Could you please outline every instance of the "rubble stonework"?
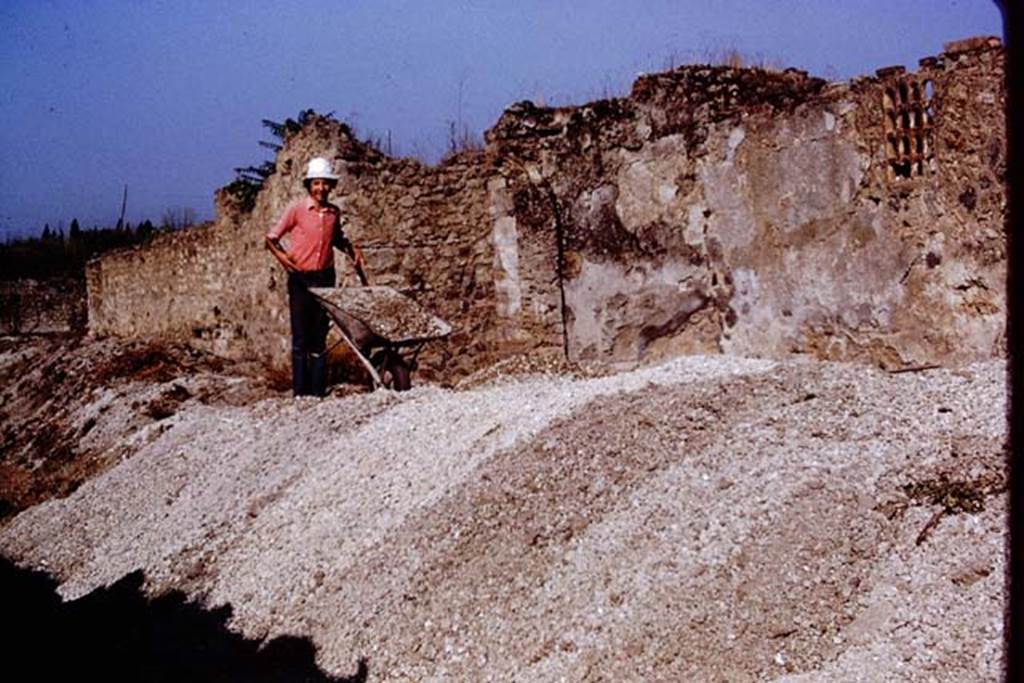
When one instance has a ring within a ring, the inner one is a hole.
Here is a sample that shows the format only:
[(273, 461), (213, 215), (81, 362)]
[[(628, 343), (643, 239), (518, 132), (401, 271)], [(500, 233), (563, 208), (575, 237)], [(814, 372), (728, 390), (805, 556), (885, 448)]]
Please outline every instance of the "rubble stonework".
[[(103, 257), (89, 266), (90, 328), (98, 334), (180, 337), (226, 356), (254, 356), (281, 365), (288, 358), (284, 273), (263, 249), (262, 236), (291, 199), (302, 194), (301, 174), (310, 156), (325, 155), (347, 171), (335, 195), (346, 215), (349, 235), (364, 248), (373, 284), (397, 287), (457, 328), (447, 343), (430, 345), (420, 360), (426, 374), (450, 379), (508, 355), (558, 347), (572, 359), (633, 363), (696, 351), (772, 357), (800, 353), (831, 359), (868, 361), (891, 368), (933, 363), (957, 364), (1005, 353), (1005, 145), (1003, 51), (997, 39), (977, 38), (949, 44), (940, 56), (923, 59), (916, 73), (893, 68), (846, 83), (829, 83), (792, 69), (781, 72), (713, 66), (689, 66), (637, 79), (629, 96), (574, 107), (539, 108), (526, 101), (510, 107), (486, 134), (486, 147), (457, 154), (435, 167), (389, 157), (355, 139), (344, 124), (320, 117), (288, 140), (251, 213), (240, 213), (221, 192), (213, 225), (165, 237), (146, 247)], [(339, 257), (339, 280), (356, 283)]]
[(79, 279), (71, 277), (56, 277), (42, 280), (30, 279), (0, 280), (0, 334), (5, 335), (81, 332), (86, 326), (85, 295), (84, 287)]

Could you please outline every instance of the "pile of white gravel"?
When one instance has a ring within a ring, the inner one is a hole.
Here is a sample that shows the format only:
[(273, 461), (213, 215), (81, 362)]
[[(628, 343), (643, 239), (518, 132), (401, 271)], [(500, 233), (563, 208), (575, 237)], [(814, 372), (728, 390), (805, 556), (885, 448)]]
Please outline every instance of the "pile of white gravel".
[(580, 680), (991, 681), (999, 675), (1003, 600), (1005, 364), (892, 375), (863, 366), (718, 357), (688, 357), (615, 376), (588, 379), (548, 376), (507, 379), (461, 392), (425, 386), (401, 395), (384, 392), (324, 400), (269, 399), (246, 407), (187, 404), (174, 415), (126, 436), (135, 453), (69, 496), (24, 511), (0, 532), (0, 551), (24, 566), (44, 569), (60, 579), (62, 596), (74, 599), (141, 568), (153, 593), (178, 588), (211, 606), (231, 604), (232, 626), (248, 636), (306, 635), (317, 645), (319, 665), (334, 675), (350, 674), (357, 659), (366, 658), (371, 680)]

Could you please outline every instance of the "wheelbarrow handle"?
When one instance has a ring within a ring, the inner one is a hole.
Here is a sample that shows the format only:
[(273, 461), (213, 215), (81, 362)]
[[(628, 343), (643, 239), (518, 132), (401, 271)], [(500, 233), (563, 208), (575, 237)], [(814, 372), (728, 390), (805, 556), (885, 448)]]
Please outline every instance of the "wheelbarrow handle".
[(342, 343), (346, 343), (370, 374), (373, 384), (375, 389), (384, 387), (384, 384), (379, 375), (373, 367), (372, 363), (367, 359), (341, 327), (335, 321), (335, 327), (342, 339)]

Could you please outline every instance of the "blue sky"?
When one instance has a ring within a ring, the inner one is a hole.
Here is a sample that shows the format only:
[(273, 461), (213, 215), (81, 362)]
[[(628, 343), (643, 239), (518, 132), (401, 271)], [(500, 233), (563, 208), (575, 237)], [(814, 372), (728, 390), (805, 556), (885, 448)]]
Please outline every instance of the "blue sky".
[(260, 119), (281, 120), (309, 107), (350, 121), (361, 135), (385, 138), (390, 130), (394, 153), (436, 160), (445, 150), (449, 121), (459, 121), (477, 134), (493, 124), (504, 108), (518, 99), (562, 105), (626, 93), (636, 74), (715, 57), (734, 49), (754, 60), (806, 69), (815, 75), (844, 80), (895, 63), (914, 68), (918, 58), (939, 53), (944, 42), (972, 35), (1002, 35), (1001, 18), (990, 0), (626, 0), (432, 1), (370, 0), (306, 3), (245, 0), (222, 1), (6, 0), (0, 6), (0, 237), (38, 232), (44, 224), (67, 226), (74, 216), (85, 226), (114, 224), (119, 213), (122, 187), (128, 185), (128, 221), (158, 220), (165, 209), (191, 208), (201, 220), (212, 216), (212, 192), (234, 178), (233, 168), (270, 158), (256, 142), (269, 137)]

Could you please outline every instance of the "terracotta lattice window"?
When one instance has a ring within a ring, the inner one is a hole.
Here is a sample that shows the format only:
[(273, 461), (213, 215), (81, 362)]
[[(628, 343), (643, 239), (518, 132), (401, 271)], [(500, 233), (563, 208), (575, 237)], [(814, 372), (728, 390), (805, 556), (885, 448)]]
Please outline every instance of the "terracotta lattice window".
[(883, 112), (886, 152), (890, 178), (909, 178), (926, 174), (933, 169), (934, 161), (932, 146), (932, 98), (933, 86), (930, 80), (903, 74), (901, 69), (895, 72), (879, 73), (884, 77)]

